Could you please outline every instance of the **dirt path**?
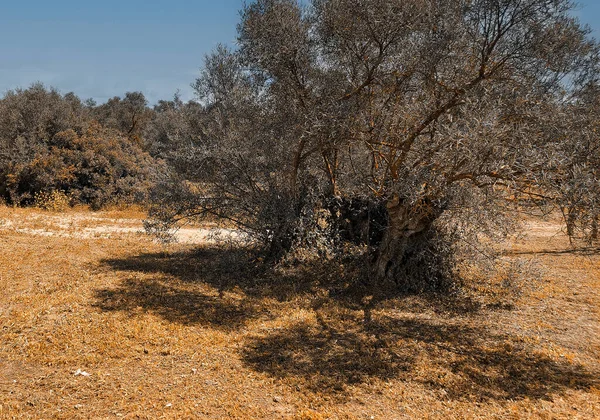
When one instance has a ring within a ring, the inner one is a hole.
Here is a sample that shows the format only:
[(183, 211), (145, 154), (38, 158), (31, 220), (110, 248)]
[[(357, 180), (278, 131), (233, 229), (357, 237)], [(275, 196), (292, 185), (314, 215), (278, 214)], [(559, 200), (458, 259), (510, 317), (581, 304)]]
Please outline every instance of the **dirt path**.
[[(63, 213), (53, 213), (41, 211), (3, 208), (0, 212), (0, 231), (7, 231), (35, 236), (72, 238), (83, 239), (104, 239), (128, 236), (146, 236), (151, 239), (145, 232), (141, 215), (136, 213), (134, 218), (126, 212), (112, 212), (108, 214), (100, 212), (95, 214), (87, 211)], [(199, 244), (215, 242), (216, 240), (235, 239), (240, 239), (241, 235), (236, 230), (216, 227), (198, 228), (183, 227), (174, 233), (175, 242), (183, 244)]]

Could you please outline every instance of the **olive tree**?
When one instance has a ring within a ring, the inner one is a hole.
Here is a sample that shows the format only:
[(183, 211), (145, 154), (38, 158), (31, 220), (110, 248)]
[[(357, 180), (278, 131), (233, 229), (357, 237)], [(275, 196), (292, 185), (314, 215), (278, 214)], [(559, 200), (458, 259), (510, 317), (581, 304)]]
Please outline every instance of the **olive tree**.
[[(564, 218), (566, 229), (571, 239), (583, 239), (592, 244), (600, 240), (600, 161), (600, 93), (598, 84), (587, 84), (571, 102), (560, 111), (563, 114), (560, 119), (567, 126), (562, 129), (570, 135), (565, 136), (557, 150), (556, 169), (548, 178), (544, 190), (551, 201), (556, 202)], [(554, 116), (558, 115), (559, 110)]]
[(105, 127), (118, 130), (133, 139), (141, 140), (141, 136), (152, 116), (152, 111), (148, 106), (145, 96), (140, 92), (127, 92), (123, 98), (116, 96), (110, 99), (104, 104), (97, 106), (92, 109), (92, 116)]
[[(256, 0), (244, 6), (238, 28), (238, 47), (234, 52), (221, 47), (211, 55), (194, 86), (206, 110), (205, 143), (181, 151), (182, 167), (154, 215), (168, 224), (183, 218), (211, 213), (228, 218), (266, 244), (270, 255), (278, 259), (295, 245), (313, 241), (332, 248), (349, 242), (366, 245), (370, 255), (368, 277), (372, 284), (394, 283), (405, 289), (416, 288), (413, 267), (426, 267), (419, 281), (431, 282), (443, 274), (442, 250), (451, 251), (454, 238), (477, 238), (481, 233), (498, 234), (506, 225), (504, 217), (523, 205), (556, 203), (560, 194), (545, 194), (575, 173), (564, 168), (584, 138), (597, 143), (595, 132), (582, 133), (571, 117), (580, 114), (582, 87), (596, 84), (598, 45), (570, 13), (574, 5), (568, 0), (312, 0), (307, 7), (294, 0)], [(598, 173), (588, 171), (587, 199), (593, 195)]]
[(204, 111), (201, 105), (196, 102), (191, 101), (184, 104), (179, 95), (175, 94), (173, 101), (160, 100), (153, 108), (152, 118), (148, 123), (143, 133), (143, 137), (144, 145), (152, 155), (167, 159), (183, 147), (196, 145), (202, 141), (203, 135), (202, 123)]

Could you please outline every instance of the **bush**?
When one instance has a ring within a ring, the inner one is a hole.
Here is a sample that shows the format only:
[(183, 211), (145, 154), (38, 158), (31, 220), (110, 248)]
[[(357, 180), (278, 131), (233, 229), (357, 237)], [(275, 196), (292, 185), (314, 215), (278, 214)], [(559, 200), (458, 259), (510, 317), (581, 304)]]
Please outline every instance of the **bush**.
[(42, 191), (35, 194), (34, 199), (34, 205), (39, 208), (50, 211), (57, 212), (61, 212), (66, 210), (70, 207), (71, 199), (67, 194), (62, 191), (56, 190), (48, 191)]
[(129, 203), (143, 203), (146, 199), (148, 190), (163, 166), (140, 148), (134, 141), (114, 130), (105, 129), (96, 123), (91, 123), (82, 135), (71, 129), (57, 133), (46, 144), (38, 146), (31, 159), (22, 163), (11, 163), (0, 177), (0, 193), (13, 204), (22, 205), (35, 205), (58, 199), (58, 191), (71, 197), (72, 201), (89, 205), (94, 209), (121, 201)]
[[(141, 203), (145, 201), (148, 189), (163, 166), (144, 151), (139, 134), (142, 130), (143, 123), (149, 117), (143, 94), (128, 94), (124, 101), (114, 100), (107, 106), (95, 108), (89, 104), (85, 105), (72, 93), (62, 95), (54, 89), (49, 90), (39, 83), (28, 88), (8, 92), (0, 101), (0, 196), (10, 205), (40, 205), (45, 208), (47, 201), (53, 202), (60, 190), (70, 198), (72, 203), (88, 204), (95, 208), (121, 201), (128, 203)], [(102, 118), (107, 124), (102, 125), (92, 119), (95, 115)], [(133, 125), (129, 127), (115, 123), (115, 118), (120, 122), (128, 121)], [(109, 118), (99, 111), (110, 110)]]

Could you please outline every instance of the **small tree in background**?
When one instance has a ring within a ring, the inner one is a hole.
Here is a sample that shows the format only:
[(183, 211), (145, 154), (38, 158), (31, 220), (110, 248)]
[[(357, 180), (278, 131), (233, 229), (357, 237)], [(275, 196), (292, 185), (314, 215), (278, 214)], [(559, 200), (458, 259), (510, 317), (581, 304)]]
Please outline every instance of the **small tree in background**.
[(187, 103), (182, 102), (177, 93), (171, 101), (160, 100), (153, 108), (153, 118), (148, 124), (143, 134), (144, 145), (146, 150), (154, 156), (169, 160), (183, 147), (198, 145), (202, 143), (204, 135), (203, 125), (204, 109), (201, 104), (191, 101)]
[(564, 130), (570, 134), (563, 139), (558, 151), (557, 160), (559, 164), (556, 172), (548, 176), (544, 189), (551, 199), (558, 204), (564, 218), (567, 231), (571, 239), (581, 238), (592, 244), (597, 243), (600, 238), (599, 226), (600, 220), (600, 166), (600, 92), (597, 84), (589, 84), (583, 88), (572, 102), (563, 108), (561, 119), (566, 126)]
[(108, 100), (107, 103), (91, 108), (93, 118), (102, 124), (103, 126), (117, 130), (129, 137), (141, 143), (143, 133), (152, 118), (152, 111), (148, 107), (148, 103), (142, 92), (127, 92), (123, 98), (118, 97), (114, 97)]

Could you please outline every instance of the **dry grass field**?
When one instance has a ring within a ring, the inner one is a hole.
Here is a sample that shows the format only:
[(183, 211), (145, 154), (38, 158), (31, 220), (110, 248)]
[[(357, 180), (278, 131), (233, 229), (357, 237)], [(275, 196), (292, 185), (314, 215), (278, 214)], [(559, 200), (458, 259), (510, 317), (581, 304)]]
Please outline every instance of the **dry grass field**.
[(259, 272), (239, 251), (186, 242), (165, 248), (139, 232), (143, 213), (133, 210), (92, 213), (79, 209), (64, 214), (0, 207), (0, 418), (142, 418), (434, 419), (600, 418), (600, 256), (596, 251), (573, 251), (555, 223), (532, 220), (525, 237), (506, 244), (506, 258), (533, 260), (539, 267), (540, 278), (509, 305), (448, 302), (423, 296), (391, 299), (373, 313), (372, 323), (362, 323), (362, 310), (337, 291), (340, 286), (334, 274), (307, 267), (276, 276)]

